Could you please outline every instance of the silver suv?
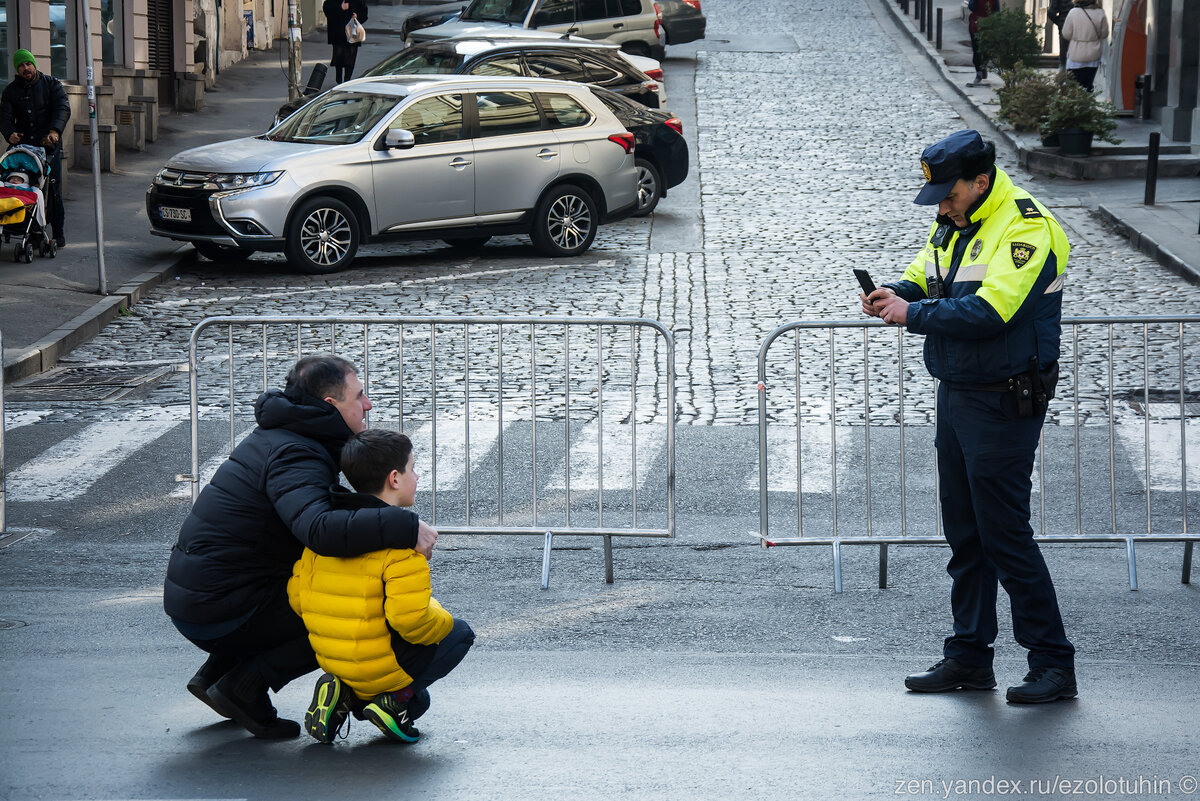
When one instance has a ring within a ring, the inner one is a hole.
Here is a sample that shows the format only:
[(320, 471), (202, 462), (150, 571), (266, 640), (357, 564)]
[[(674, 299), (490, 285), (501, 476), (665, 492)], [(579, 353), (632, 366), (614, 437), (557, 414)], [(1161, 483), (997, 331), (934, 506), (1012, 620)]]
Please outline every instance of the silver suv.
[(662, 60), (665, 50), (661, 11), (653, 0), (473, 0), (457, 19), (412, 31), (407, 45), (444, 38), (471, 36), (484, 36), (515, 27), (562, 33), (569, 32), (588, 39), (601, 40), (620, 45), (626, 52)]
[(529, 233), (536, 250), (550, 256), (575, 256), (590, 247), (598, 225), (624, 218), (636, 210), (637, 188), (633, 137), (584, 84), (537, 79), (427, 75), (354, 79), (324, 94), (264, 135), (222, 142), (182, 152), (167, 162), (147, 192), (147, 211), (154, 235), (192, 242), (202, 254), (214, 260), (241, 259), (256, 251), (284, 251), (292, 268), (309, 273), (333, 272), (350, 266), (361, 242), (391, 238), (444, 240), (459, 247), (479, 247), (495, 234)]

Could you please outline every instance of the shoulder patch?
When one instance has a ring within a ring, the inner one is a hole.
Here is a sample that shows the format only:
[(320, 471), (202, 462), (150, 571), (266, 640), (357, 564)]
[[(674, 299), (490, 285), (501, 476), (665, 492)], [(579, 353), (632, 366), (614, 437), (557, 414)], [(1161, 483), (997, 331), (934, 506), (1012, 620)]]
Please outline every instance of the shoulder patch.
[(1032, 199), (1024, 198), (1026, 199), (1018, 199), (1014, 201), (1023, 218), (1041, 218), (1043, 215)]
[(1037, 250), (1035, 246), (1026, 243), (1018, 242), (1011, 242), (1011, 256), (1015, 267), (1019, 269), (1029, 262)]

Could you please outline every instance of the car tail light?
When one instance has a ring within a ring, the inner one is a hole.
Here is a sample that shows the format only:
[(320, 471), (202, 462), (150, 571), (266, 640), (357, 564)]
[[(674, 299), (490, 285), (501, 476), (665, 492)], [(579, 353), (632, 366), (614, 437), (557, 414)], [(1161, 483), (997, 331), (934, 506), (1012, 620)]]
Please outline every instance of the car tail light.
[(622, 146), (626, 154), (632, 153), (635, 148), (635, 138), (633, 134), (628, 132), (609, 135), (608, 140)]
[(661, 41), (663, 37), (662, 34), (662, 13), (657, 3), (653, 3), (654, 10), (656, 19), (653, 28), (656, 37)]
[(644, 72), (650, 78), (657, 81), (662, 81), (664, 78), (663, 69), (651, 69)]
[(663, 122), (663, 124), (675, 131), (682, 136), (683, 134), (683, 125), (681, 120), (677, 118), (671, 118)]
[(694, 8), (698, 11), (701, 11), (701, 0), (683, 0), (684, 3)]
[(659, 89), (659, 85), (653, 81), (645, 81), (640, 84), (645, 90), (650, 92), (657, 93)]

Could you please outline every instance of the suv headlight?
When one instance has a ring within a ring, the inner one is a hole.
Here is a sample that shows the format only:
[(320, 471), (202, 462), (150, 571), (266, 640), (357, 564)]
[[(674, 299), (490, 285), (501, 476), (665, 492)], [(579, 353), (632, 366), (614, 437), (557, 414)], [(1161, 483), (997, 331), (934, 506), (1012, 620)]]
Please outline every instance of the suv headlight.
[(205, 188), (223, 190), (230, 190), (266, 186), (275, 182), (283, 175), (285, 171), (275, 171), (273, 172), (229, 174), (213, 174), (208, 177)]

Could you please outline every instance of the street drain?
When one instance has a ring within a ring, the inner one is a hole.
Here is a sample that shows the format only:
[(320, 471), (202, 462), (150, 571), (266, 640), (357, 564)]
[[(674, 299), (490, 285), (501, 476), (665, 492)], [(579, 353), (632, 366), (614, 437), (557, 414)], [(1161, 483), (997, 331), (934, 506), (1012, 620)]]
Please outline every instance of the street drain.
[(27, 625), (24, 621), (14, 620), (0, 619), (0, 630), (23, 627), (23, 626)]
[(57, 401), (104, 401), (122, 398), (142, 386), (160, 379), (173, 371), (173, 365), (159, 365), (132, 366), (112, 365), (77, 366), (55, 368), (31, 379), (11, 385), (7, 391), (8, 400), (20, 402)]

